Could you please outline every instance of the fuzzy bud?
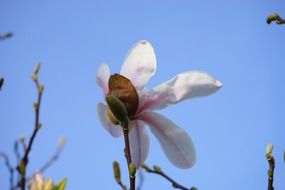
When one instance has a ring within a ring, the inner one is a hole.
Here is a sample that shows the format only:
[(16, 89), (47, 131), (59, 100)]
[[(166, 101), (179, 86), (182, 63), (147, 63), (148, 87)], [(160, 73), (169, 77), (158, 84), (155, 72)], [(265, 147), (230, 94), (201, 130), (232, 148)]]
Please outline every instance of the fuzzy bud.
[(60, 138), (59, 139), (57, 143), (57, 147), (58, 149), (62, 149), (64, 147), (65, 143), (65, 139), (62, 137)]
[(17, 169), (22, 176), (25, 172), (26, 168), (26, 167), (25, 163), (22, 161), (21, 161), (17, 168)]
[(267, 160), (270, 160), (272, 156), (273, 144), (268, 144), (266, 148), (266, 156)]
[(153, 167), (154, 171), (158, 172), (156, 173), (161, 173), (161, 168), (158, 166), (154, 165)]
[(148, 172), (152, 171), (151, 170), (147, 165), (143, 163), (143, 164), (140, 166)]
[(269, 169), (267, 172), (268, 178), (272, 179), (273, 177), (273, 173), (272, 169)]
[(274, 13), (268, 16), (266, 22), (268, 23), (266, 24), (271, 24), (271, 22), (276, 21), (278, 19), (279, 15), (276, 13)]
[(134, 164), (132, 162), (131, 164), (130, 162), (129, 167), (130, 176), (134, 178), (136, 173), (136, 168)]
[(33, 73), (34, 75), (38, 75), (40, 68), (40, 63), (37, 63), (34, 68), (34, 72)]
[(121, 181), (121, 175), (119, 163), (116, 161), (114, 161), (113, 164), (113, 169), (114, 177), (117, 183), (120, 183)]

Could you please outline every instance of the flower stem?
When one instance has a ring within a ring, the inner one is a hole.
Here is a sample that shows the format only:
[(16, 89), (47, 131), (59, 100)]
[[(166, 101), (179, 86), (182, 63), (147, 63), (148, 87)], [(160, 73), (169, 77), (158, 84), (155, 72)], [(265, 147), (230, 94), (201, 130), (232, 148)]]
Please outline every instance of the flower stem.
[(124, 135), (125, 148), (124, 151), (126, 159), (128, 166), (132, 161), (130, 151), (129, 138), (128, 134), (129, 130), (128, 129), (124, 129), (123, 131)]
[(122, 126), (124, 135), (124, 139), (125, 145), (124, 151), (127, 163), (129, 174), (130, 186), (130, 190), (135, 190), (135, 175), (132, 175), (130, 169), (130, 167), (128, 167), (132, 164), (132, 160), (130, 151), (129, 134), (129, 122), (122, 122)]

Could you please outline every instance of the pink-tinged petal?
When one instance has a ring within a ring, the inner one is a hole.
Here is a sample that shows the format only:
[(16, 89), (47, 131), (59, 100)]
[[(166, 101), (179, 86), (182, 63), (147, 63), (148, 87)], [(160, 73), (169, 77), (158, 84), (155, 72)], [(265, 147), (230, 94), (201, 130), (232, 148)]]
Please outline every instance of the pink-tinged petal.
[(195, 149), (193, 143), (191, 139), (185, 131), (176, 125), (169, 119), (157, 113), (153, 112), (145, 112), (141, 114), (139, 119), (143, 120), (150, 128), (152, 133), (156, 136), (165, 154), (170, 161), (172, 163), (176, 166), (180, 168), (190, 168), (195, 162), (196, 157), (195, 153)]
[(108, 108), (105, 104), (101, 103), (100, 103), (98, 104), (97, 105), (97, 110), (100, 121), (103, 127), (114, 137), (118, 137), (122, 135), (123, 134), (122, 130), (120, 126), (114, 125), (110, 122), (106, 115), (106, 113), (108, 109)]
[(139, 112), (149, 109), (160, 109), (166, 107), (171, 104), (174, 104), (186, 99), (205, 96), (209, 95), (215, 92), (222, 87), (222, 83), (214, 78), (208, 74), (204, 72), (196, 71), (190, 71), (181, 73), (176, 76), (170, 80), (159, 85), (155, 87), (148, 93), (143, 96), (140, 100), (140, 105)]
[(136, 121), (132, 121), (132, 127), (129, 134), (130, 146), (131, 155), (132, 161), (135, 165), (138, 169), (142, 163), (146, 160), (148, 154), (149, 146), (149, 138), (145, 130), (145, 125), (142, 121), (134, 120)]
[(146, 41), (140, 41), (132, 47), (129, 51), (125, 59), (123, 66), (122, 66), (120, 74), (130, 79), (136, 88), (137, 90), (141, 90), (155, 72), (156, 70), (156, 58), (154, 50), (150, 43)]
[(96, 81), (98, 85), (102, 88), (104, 94), (105, 96), (108, 92), (108, 81), (110, 76), (110, 72), (109, 68), (107, 64), (102, 64), (99, 69), (96, 76)]

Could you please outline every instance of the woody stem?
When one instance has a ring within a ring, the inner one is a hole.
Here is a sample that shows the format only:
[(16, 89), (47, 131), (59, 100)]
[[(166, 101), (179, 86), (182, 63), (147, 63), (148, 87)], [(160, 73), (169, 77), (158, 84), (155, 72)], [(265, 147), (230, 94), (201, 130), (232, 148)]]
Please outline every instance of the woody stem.
[(130, 190), (135, 190), (135, 176), (131, 174), (129, 167), (132, 162), (130, 150), (129, 135), (128, 136), (129, 130), (129, 122), (123, 122), (122, 124), (124, 136), (125, 147), (124, 151), (128, 167), (129, 174), (130, 186)]

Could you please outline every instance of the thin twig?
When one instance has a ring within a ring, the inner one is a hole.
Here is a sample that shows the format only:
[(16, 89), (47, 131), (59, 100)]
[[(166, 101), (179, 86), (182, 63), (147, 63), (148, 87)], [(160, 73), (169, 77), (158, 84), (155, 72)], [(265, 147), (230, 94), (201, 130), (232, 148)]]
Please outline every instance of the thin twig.
[(52, 164), (58, 160), (61, 153), (63, 149), (63, 145), (59, 145), (59, 146), (56, 150), (53, 156), (41, 167), (39, 171), (40, 173), (44, 173)]
[(34, 129), (32, 134), (29, 140), (28, 145), (26, 149), (22, 158), (17, 167), (18, 172), (20, 175), (20, 180), (17, 185), (18, 186), (22, 189), (20, 190), (25, 190), (26, 182), (26, 168), (28, 164), (29, 160), (29, 154), (32, 148), (32, 146), (34, 142), (34, 140), (38, 132), (41, 127), (41, 124), (39, 123), (40, 111), (41, 100), (42, 98), (43, 86), (39, 84), (38, 80), (37, 75), (39, 71), (39, 64), (37, 64), (33, 75), (32, 78), (36, 86), (38, 94), (37, 102), (35, 103), (34, 104), (35, 116), (35, 120)]
[(191, 187), (193, 188), (188, 188), (180, 184), (164, 173), (158, 166), (154, 166), (154, 169), (149, 168), (146, 164), (143, 164), (142, 167), (146, 172), (156, 174), (161, 176), (170, 182), (174, 188), (177, 188), (183, 190), (192, 190), (197, 188)]
[(20, 142), (16, 141), (14, 143), (14, 153), (16, 157), (17, 160), (17, 164), (20, 160), (20, 156), (19, 149), (19, 143)]
[(268, 176), (268, 188), (266, 189), (270, 190), (274, 190), (273, 183), (274, 178), (274, 174), (275, 162), (273, 157), (272, 156), (270, 160), (268, 160), (269, 165)]
[(283, 19), (283, 18), (278, 15), (280, 14), (274, 13), (270, 15), (267, 17), (267, 24), (272, 24), (270, 23), (274, 21), (277, 23), (275, 24), (282, 25), (280, 24), (285, 24), (285, 19)]
[(12, 32), (7, 32), (7, 33), (0, 35), (0, 40), (5, 40), (10, 38), (14, 35), (13, 34)]
[(1, 77), (0, 80), (0, 90), (1, 90), (4, 83), (4, 78)]
[(19, 142), (22, 146), (23, 151), (24, 153), (27, 149), (27, 146), (25, 141), (25, 137), (24, 136), (20, 136), (19, 138)]
[(272, 154), (273, 146), (272, 144), (268, 144), (266, 148), (266, 153), (265, 155), (269, 165), (268, 172), (267, 171), (268, 179), (268, 188), (266, 189), (270, 190), (274, 190), (273, 184), (274, 176), (275, 162), (274, 158)]
[[(17, 139), (14, 143), (14, 155), (15, 153), (17, 163), (19, 163), (21, 158), (21, 156), (19, 150), (19, 143)], [(20, 176), (18, 172), (17, 174), (16, 181), (19, 181), (20, 180)], [(16, 189), (16, 186), (12, 188), (13, 190)]]
[(120, 181), (119, 183), (118, 181), (118, 184), (121, 188), (123, 190), (127, 190), (126, 186)]
[(11, 166), (10, 161), (8, 157), (5, 153), (1, 152), (0, 151), (0, 156), (4, 159), (5, 163), (6, 166), (10, 174), (10, 179), (9, 177), (10, 185), (10, 190), (13, 190), (14, 178), (14, 168)]

